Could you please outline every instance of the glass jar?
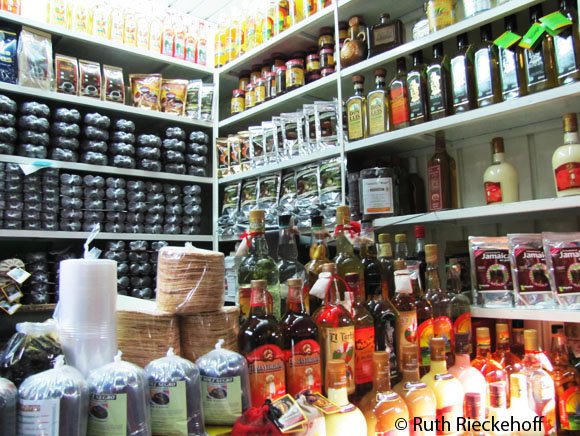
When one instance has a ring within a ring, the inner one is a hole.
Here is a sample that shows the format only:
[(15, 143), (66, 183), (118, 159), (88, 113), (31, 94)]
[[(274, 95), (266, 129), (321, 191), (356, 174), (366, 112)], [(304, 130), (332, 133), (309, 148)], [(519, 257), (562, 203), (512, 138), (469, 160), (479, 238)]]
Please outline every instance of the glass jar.
[(454, 0), (427, 0), (425, 4), (427, 17), (429, 24), (429, 28), (430, 32), (438, 31), (455, 23)]
[(318, 46), (319, 48), (323, 48), (326, 46), (334, 46), (334, 32), (332, 28), (333, 27), (322, 27), (319, 32), (318, 42)]
[(276, 72), (277, 67), (285, 66), (286, 60), (286, 56), (282, 53), (273, 53), (272, 58), (271, 72)]
[(328, 68), (323, 68), (321, 71), (321, 76), (324, 77), (328, 76), (334, 73), (335, 72), (335, 68), (333, 67), (326, 67)]
[(305, 85), (304, 63), (302, 59), (290, 59), (286, 64), (286, 91), (290, 91), (298, 88)]
[(332, 48), (324, 48), (320, 50), (319, 58), (320, 60), (320, 66), (322, 69), (332, 67), (334, 70), (335, 64), (334, 53), (334, 49)]
[(261, 77), (261, 71), (262, 65), (260, 64), (256, 64), (252, 66), (252, 67), (250, 75), (250, 82), (254, 84), (257, 82), (255, 81)]
[(321, 68), (320, 57), (318, 54), (311, 54), (307, 56), (306, 61), (306, 69), (307, 73), (317, 73), (319, 72)]
[(249, 83), (246, 88), (245, 97), (245, 108), (246, 110), (251, 108), (255, 106), (255, 86), (253, 83)]
[(242, 91), (246, 89), (247, 85), (250, 83), (250, 71), (248, 70), (244, 70), (240, 72), (238, 80), (238, 89), (242, 90)]
[(347, 67), (355, 64), (367, 58), (368, 54), (367, 33), (367, 28), (361, 16), (354, 16), (349, 19), (349, 34), (342, 47), (340, 53), (340, 61), (342, 66)]
[(255, 101), (255, 105), (258, 105), (266, 101), (265, 79), (261, 78), (256, 81), (254, 87)]
[(267, 76), (265, 75), (271, 71), (271, 62), (269, 61), (265, 61), (261, 69), (261, 77), (264, 78)]
[(286, 93), (286, 73), (287, 69), (286, 66), (281, 66), (276, 69), (275, 75), (276, 73), (276, 96), (279, 96), (285, 93)]
[(234, 89), (232, 93), (231, 104), (231, 116), (242, 112), (245, 110), (245, 92), (241, 89)]
[(322, 77), (320, 71), (315, 71), (307, 74), (306, 81), (306, 83), (311, 83), (321, 78)]
[(265, 82), (266, 101), (270, 100), (276, 97), (276, 73), (270, 71), (266, 77)]

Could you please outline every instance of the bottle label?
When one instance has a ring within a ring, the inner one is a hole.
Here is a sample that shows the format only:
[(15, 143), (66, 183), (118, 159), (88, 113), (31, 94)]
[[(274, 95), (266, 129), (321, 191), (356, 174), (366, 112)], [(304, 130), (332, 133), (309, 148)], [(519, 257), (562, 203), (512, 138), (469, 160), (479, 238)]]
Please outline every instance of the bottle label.
[(394, 43), (396, 39), (395, 34), (395, 25), (390, 25), (385, 27), (379, 28), (372, 29), (374, 41), (374, 47), (381, 45), (389, 44)]
[(421, 87), (421, 74), (415, 71), (409, 73), (407, 77), (407, 86), (409, 98), (409, 117), (411, 121), (420, 118), (425, 117), (424, 107), (423, 100), (424, 96)]
[(274, 400), (282, 396), (286, 393), (285, 377), (284, 352), (277, 346), (268, 344), (259, 347), (245, 355), (248, 362), (248, 366), (252, 404), (255, 407), (261, 407), (264, 403), (266, 399)]
[(432, 165), (428, 167), (428, 175), (429, 209), (431, 211), (437, 211), (443, 209), (443, 189), (442, 184), (441, 169), (440, 165)]
[(418, 325), (417, 332), (417, 338), (419, 349), (420, 354), (419, 358), (419, 362), (420, 366), (430, 366), (431, 361), (430, 354), (430, 341), (434, 336), (434, 332), (433, 319), (431, 318)]
[(533, 85), (538, 84), (547, 80), (547, 75), (545, 67), (544, 58), (542, 51), (542, 46), (534, 50), (525, 50), (526, 64), (527, 64), (526, 71), (528, 85)]
[(429, 68), (427, 73), (428, 81), (429, 107), (429, 112), (432, 114), (440, 112), (445, 110), (445, 103), (443, 95), (443, 89), (442, 66), (436, 65)]
[(567, 247), (563, 248), (551, 247), (549, 255), (551, 256), (554, 273), (554, 279), (558, 295), (567, 294), (576, 294), (580, 293), (580, 248), (574, 247)]
[(515, 261), (516, 272), (518, 280), (518, 289), (520, 293), (550, 291), (550, 287), (548, 275), (548, 269), (546, 263), (545, 254), (543, 250), (539, 249), (519, 247), (515, 247), (513, 250)]
[(397, 82), (392, 84), (390, 90), (391, 111), (393, 126), (395, 127), (408, 122), (409, 120), (409, 111), (407, 95), (407, 90), (403, 82)]
[(94, 436), (122, 436), (126, 435), (127, 429), (127, 417), (128, 413), (127, 404), (127, 394), (91, 394), (90, 396), (87, 435)]
[(577, 409), (579, 403), (580, 405), (580, 386), (572, 386), (559, 395), (558, 402), (559, 417), (562, 430), (580, 430), (580, 420), (578, 420)]
[(481, 292), (500, 290), (512, 290), (511, 268), (508, 250), (498, 249), (480, 249), (476, 248), (474, 251), (475, 275), (476, 281), (476, 291)]
[(322, 392), (322, 372), (320, 350), (320, 346), (317, 341), (311, 340), (302, 340), (292, 346), (291, 350), (286, 350), (287, 374), (287, 390), (289, 394), (295, 396), (304, 390), (308, 390), (312, 392)]
[(478, 50), (475, 54), (475, 72), (477, 88), (477, 98), (481, 99), (492, 96), (493, 92), (492, 73), (491, 74), (492, 62), (489, 48)]
[(568, 162), (568, 163), (561, 165), (555, 169), (555, 175), (557, 188), (558, 192), (565, 191), (569, 189), (575, 189), (580, 188), (580, 162)]
[(355, 361), (354, 357), (355, 351), (355, 331), (354, 326), (346, 326), (348, 327), (326, 328), (320, 328), (324, 350), (324, 360), (326, 361), (333, 359), (343, 359), (347, 366), (347, 387), (349, 392), (353, 392), (355, 388), (355, 383), (354, 379), (355, 371)]
[(433, 331), (434, 337), (443, 338), (446, 344), (445, 349), (447, 354), (451, 353), (451, 345), (453, 338), (453, 325), (450, 318), (447, 316), (436, 316), (433, 321)]
[(466, 60), (466, 56), (457, 56), (451, 60), (452, 91), (453, 93), (453, 105), (460, 105), (466, 103), (469, 99), (467, 77)]
[(454, 335), (461, 333), (466, 333), (470, 335), (472, 330), (471, 325), (471, 316), (470, 311), (462, 314), (454, 321), (453, 325), (453, 329)]
[(386, 132), (387, 124), (387, 109), (385, 103), (385, 94), (381, 92), (375, 92), (369, 96), (368, 102), (369, 106), (369, 135), (371, 136)]
[(417, 340), (417, 314), (415, 310), (412, 311), (400, 312), (396, 322), (397, 353), (399, 364), (402, 360), (403, 352), (403, 347), (407, 345), (415, 345)]
[(436, 435), (451, 435), (456, 434), (459, 430), (457, 427), (458, 418), (462, 417), (463, 415), (462, 405), (455, 404), (440, 408), (436, 408), (436, 418), (438, 423), (449, 423), (444, 425), (437, 425)]
[(350, 140), (362, 139), (364, 135), (362, 111), (362, 104), (360, 100), (356, 100), (347, 103), (348, 125), (348, 136)]
[[(25, 435), (59, 436), (60, 416), (60, 399), (36, 400), (32, 400), (18, 399), (18, 435)], [(123, 428), (123, 435), (126, 431), (126, 428)]]
[(577, 58), (576, 60), (575, 45), (572, 29), (567, 29), (554, 38), (555, 60), (556, 69), (558, 77), (563, 77), (579, 69)]
[(375, 350), (375, 334), (374, 327), (365, 327), (363, 328), (355, 328), (355, 383), (358, 385), (366, 383), (371, 383), (373, 380), (373, 354)]
[(381, 178), (362, 179), (362, 211), (364, 215), (383, 214), (390, 214), (394, 213), (393, 188), (393, 180), (389, 177), (379, 177)]
[(230, 424), (236, 420), (242, 413), (242, 399), (241, 376), (229, 377), (212, 377), (200, 375), (201, 385), (203, 412), (206, 422), (212, 422), (212, 424), (221, 424), (225, 425)]
[(508, 93), (518, 89), (519, 83), (517, 72), (517, 56), (515, 52), (508, 49), (500, 48), (499, 51), (501, 74), (501, 84), (503, 94)]
[(176, 382), (149, 382), (150, 399), (149, 403), (150, 407), (152, 434), (155, 436), (169, 434), (188, 434), (188, 419), (186, 393), (186, 385), (185, 381), (178, 381)]
[(484, 186), (486, 201), (487, 204), (502, 202), (502, 191), (500, 182), (484, 182)]

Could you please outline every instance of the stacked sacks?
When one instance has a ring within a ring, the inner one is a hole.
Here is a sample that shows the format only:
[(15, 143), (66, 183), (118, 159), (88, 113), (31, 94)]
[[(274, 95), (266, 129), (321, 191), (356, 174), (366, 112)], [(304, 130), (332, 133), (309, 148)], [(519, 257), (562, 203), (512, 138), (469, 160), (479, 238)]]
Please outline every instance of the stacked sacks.
[(101, 176), (87, 175), (83, 177), (83, 192), (84, 200), (83, 223), (83, 231), (91, 231), (96, 225), (100, 225), (104, 218), (104, 201), (105, 191), (104, 187), (105, 183), (105, 179)]
[(200, 226), (202, 209), (201, 204), (201, 187), (198, 185), (187, 185), (183, 187), (183, 204), (182, 227), (182, 234), (191, 235), (195, 235), (201, 232)]
[(165, 172), (177, 174), (186, 174), (185, 157), (185, 152), (186, 146), (185, 141), (186, 135), (184, 130), (178, 127), (171, 127), (166, 129), (165, 136), (162, 145), (162, 155)]
[(77, 232), (82, 230), (83, 206), (83, 200), (82, 177), (79, 175), (66, 173), (62, 173), (60, 177), (61, 208), (60, 213), (60, 230)]
[[(165, 194), (162, 192), (147, 192), (146, 197), (146, 209), (144, 231), (151, 234), (159, 234), (163, 233), (163, 227), (165, 216)], [(145, 190), (146, 184), (145, 182), (141, 182), (142, 186), (140, 190)]]
[(81, 116), (78, 110), (74, 109), (59, 108), (54, 112), (53, 119), (53, 123), (51, 127), (51, 139), (52, 149), (50, 155), (51, 159), (70, 162), (77, 162), (79, 158), (78, 153), (79, 146), (80, 126)]
[(161, 158), (161, 148), (162, 142), (159, 136), (148, 134), (144, 134), (137, 137), (137, 145), (136, 149), (137, 161), (137, 167), (142, 170), (158, 172), (162, 171)]
[(183, 210), (182, 197), (181, 192), (182, 194), (181, 186), (173, 184), (164, 184), (165, 204), (165, 215), (163, 231), (164, 234), (181, 234), (181, 227)]
[(207, 157), (208, 151), (209, 137), (206, 133), (199, 131), (193, 131), (189, 136), (189, 142), (186, 147), (185, 161), (187, 165), (187, 174), (194, 176), (204, 177), (208, 174), (207, 169), (208, 161)]
[(8, 163), (4, 165), (4, 193), (3, 197), (4, 203), (4, 211), (3, 216), (5, 229), (22, 229), (23, 209), (23, 182), (24, 176), (18, 164)]
[(53, 289), (54, 281), (49, 266), (47, 252), (29, 252), (24, 256), (25, 268), (31, 275), (24, 283), (22, 289), (28, 304), (47, 304), (51, 302), (50, 294)]
[(132, 121), (121, 119), (113, 122), (113, 131), (111, 137), (111, 142), (109, 148), (109, 161), (112, 166), (123, 168), (132, 169), (136, 168), (135, 149), (135, 125)]
[(110, 121), (109, 117), (96, 113), (89, 113), (84, 116), (84, 125), (82, 130), (83, 138), (81, 145), (82, 152), (80, 161), (84, 163), (98, 165), (108, 165), (108, 160), (107, 156), (108, 146)]
[(127, 197), (126, 182), (123, 178), (108, 177), (105, 182), (106, 188), (104, 192), (106, 200), (103, 207), (106, 211), (106, 218), (105, 231), (112, 233), (121, 233), (125, 231), (126, 210), (127, 204), (126, 199)]
[[(59, 227), (58, 220), (59, 198), (59, 169), (44, 169), (41, 174), (41, 181), (42, 185), (41, 189), (42, 197), (42, 209), (40, 215), (41, 229), (49, 231), (57, 231)], [(27, 208), (25, 204), (25, 212)]]
[[(50, 109), (47, 105), (36, 102), (25, 102), (20, 107), (20, 115), (18, 120), (19, 134), (19, 145), (16, 153), (21, 156), (35, 158), (47, 158), (48, 154), (48, 147), (50, 143), (50, 137), (49, 133), (50, 127)], [(15, 129), (5, 138), (0, 137), (0, 140), (5, 141), (11, 138), (16, 139), (17, 134)]]
[(129, 243), (128, 264), (131, 288), (130, 295), (137, 298), (145, 299), (149, 299), (153, 298), (154, 279), (156, 270), (151, 266), (149, 248), (147, 241), (133, 241)]
[(17, 137), (16, 127), (15, 129), (16, 121), (16, 113), (17, 107), (16, 102), (4, 95), (0, 95), (0, 154), (13, 154)]

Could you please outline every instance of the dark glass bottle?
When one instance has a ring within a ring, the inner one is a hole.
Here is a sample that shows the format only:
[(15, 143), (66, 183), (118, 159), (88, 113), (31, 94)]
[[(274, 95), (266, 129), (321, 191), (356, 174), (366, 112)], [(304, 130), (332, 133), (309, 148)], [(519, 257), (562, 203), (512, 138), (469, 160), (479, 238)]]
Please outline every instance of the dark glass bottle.
[(408, 159), (410, 195), (411, 210), (411, 214), (422, 213), (426, 212), (426, 207), (425, 184), (422, 178), (418, 175), (417, 166), (417, 159), (414, 157), (409, 157)]
[[(360, 255), (364, 270), (364, 288), (366, 299), (367, 299), (372, 295), (381, 294), (382, 289), (381, 276), (381, 264), (377, 256), (377, 252), (375, 244), (373, 242), (372, 228), (371, 226), (369, 238), (361, 238), (362, 241), (360, 245)], [(363, 231), (366, 224), (368, 226), (367, 222), (363, 222)]]
[(428, 202), (428, 209), (430, 212), (454, 208), (454, 196), (453, 192), (456, 182), (454, 169), (455, 165), (454, 159), (448, 154), (446, 150), (444, 133), (441, 131), (436, 131), (436, 138), (435, 151), (428, 163), (428, 192), (427, 196)]
[(282, 350), (283, 344), (282, 332), (278, 323), (272, 313), (270, 307), (266, 280), (251, 280), (251, 303), (250, 316), (240, 328), (240, 332), (238, 336), (238, 344), (240, 353), (244, 355), (248, 363), (252, 404), (255, 407), (261, 407), (267, 399), (273, 400), (286, 394), (284, 354)]
[[(317, 280), (320, 272), (323, 265), (330, 262), (328, 258), (328, 250), (327, 243), (328, 233), (324, 225), (324, 219), (321, 215), (311, 217), (311, 244), (309, 250), (310, 260), (305, 266), (309, 288), (311, 288)], [(314, 313), (317, 308), (321, 306), (321, 300), (315, 296), (310, 295), (309, 298), (309, 313)]]
[(434, 327), (433, 310), (431, 303), (426, 298), (421, 287), (421, 284), (419, 280), (412, 281), (413, 289), (413, 295), (417, 316), (417, 329), (416, 338), (419, 355), (419, 364), (420, 374), (423, 375), (429, 372), (431, 359), (430, 356), (430, 342), (433, 336)]
[(404, 40), (404, 34), (403, 25), (401, 21), (397, 19), (392, 20), (387, 12), (380, 15), (380, 22), (372, 26), (370, 30), (370, 56), (374, 56), (381, 53), (403, 44)]
[(470, 110), (476, 108), (475, 99), (475, 87), (473, 57), (473, 48), (469, 43), (467, 34), (461, 34), (457, 36), (457, 51), (450, 61), (451, 67), (451, 76), (452, 98), (454, 114)]
[(428, 98), (428, 113), (431, 120), (439, 119), (451, 114), (451, 107), (450, 100), (451, 92), (449, 64), (449, 59), (444, 55), (442, 42), (433, 46), (433, 61), (426, 67)]
[(481, 42), (474, 55), (477, 106), (482, 107), (500, 102), (501, 100), (501, 89), (499, 75), (499, 71), (498, 52), (497, 47), (493, 44), (491, 24), (488, 24), (481, 27), (480, 32), (481, 38)]
[[(540, 40), (536, 42), (535, 46), (524, 51), (524, 70), (526, 75), (527, 87), (529, 93), (533, 93), (554, 87), (556, 82), (554, 63), (554, 46), (553, 37), (546, 32), (544, 32)], [(540, 19), (543, 15), (542, 4), (530, 7), (530, 18), (531, 22), (541, 25)]]
[(560, 12), (570, 20), (573, 24), (564, 28), (559, 34), (554, 37), (554, 49), (556, 74), (559, 85), (575, 82), (580, 80), (580, 39), (578, 27), (578, 14), (575, 7), (576, 3), (570, 0), (560, 0)]
[(413, 61), (413, 65), (407, 74), (407, 83), (409, 106), (409, 110), (410, 124), (413, 125), (419, 124), (429, 120), (427, 108), (427, 79), (425, 67), (423, 63), (422, 51), (417, 51), (412, 54)]
[(420, 278), (423, 285), (426, 283), (426, 265), (425, 242), (425, 227), (422, 225), (414, 225), (415, 244), (415, 248), (413, 252), (412, 259), (419, 261)]
[[(523, 59), (524, 55), (523, 50), (516, 42), (508, 48), (499, 47), (499, 67), (502, 97), (503, 101), (522, 96), (527, 94), (527, 90), (523, 65)], [(515, 14), (504, 18), (505, 30), (518, 34), (517, 21)]]
[(395, 177), (395, 191), (398, 196), (398, 209), (394, 210), (397, 215), (407, 215), (411, 213), (411, 197), (409, 181), (409, 175), (406, 169), (402, 164), (401, 158), (397, 155), (391, 156), (391, 161)]
[(387, 233), (382, 233), (378, 235), (378, 258), (381, 265), (381, 284), (382, 294), (384, 298), (394, 298), (394, 286), (393, 252), (391, 242), (391, 235)]
[(406, 79), (406, 62), (404, 58), (398, 58), (396, 62), (397, 66), (397, 70), (396, 74), (389, 84), (389, 99), (391, 111), (391, 127), (395, 130), (410, 126), (408, 94)]
[(287, 281), (288, 287), (287, 310), (280, 324), (283, 336), (284, 348), (286, 355), (286, 372), (287, 392), (294, 396), (306, 389), (312, 392), (322, 392), (322, 374), (321, 351), (318, 342), (318, 328), (306, 310), (303, 292), (303, 280), (295, 278)]
[(524, 341), (524, 322), (521, 320), (512, 320), (512, 342), (510, 347), (510, 351), (521, 359), (525, 356)]

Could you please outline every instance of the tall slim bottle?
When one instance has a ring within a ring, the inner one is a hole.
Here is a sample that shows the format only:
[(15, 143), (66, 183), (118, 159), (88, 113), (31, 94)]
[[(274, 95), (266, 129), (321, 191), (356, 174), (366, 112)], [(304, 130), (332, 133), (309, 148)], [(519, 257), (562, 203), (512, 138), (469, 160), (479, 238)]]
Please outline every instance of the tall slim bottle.
[[(554, 87), (556, 83), (554, 60), (554, 48), (553, 37), (545, 31), (540, 41), (535, 44), (535, 46), (524, 51), (524, 70), (526, 75), (527, 87), (529, 93), (533, 93)], [(542, 4), (530, 7), (530, 20), (532, 24), (541, 25), (540, 19), (543, 15)]]
[(279, 215), (279, 239), (277, 252), (280, 287), (281, 299), (281, 307), (283, 314), (286, 309), (286, 298), (288, 293), (287, 280), (291, 278), (298, 278), (306, 281), (306, 272), (303, 264), (298, 261), (298, 250), (295, 238), (295, 231), (292, 224), (292, 215)]
[[(496, 323), (496, 351), (492, 354), (492, 358), (501, 365), (507, 375), (507, 380), (509, 380), (510, 375), (514, 373), (518, 373), (522, 371), (521, 359), (510, 351), (510, 340), (508, 324), (503, 322), (499, 323)], [(509, 395), (509, 383), (507, 386)]]
[(350, 211), (348, 206), (344, 205), (339, 205), (336, 210), (336, 235), (337, 253), (334, 259), (338, 275), (344, 279), (348, 273), (359, 273), (360, 285), (364, 288), (364, 267), (360, 259), (354, 252), (353, 244), (348, 240), (346, 234), (348, 226), (350, 222)]
[(374, 243), (374, 235), (372, 227), (364, 229), (366, 224), (363, 220), (362, 224), (363, 228), (361, 234), (360, 251), (360, 255), (364, 270), (364, 291), (366, 299), (373, 295), (381, 294), (382, 290), (382, 285), (381, 264), (377, 256), (376, 246)]
[[(305, 265), (308, 287), (311, 288), (317, 280), (322, 267), (325, 263), (329, 263), (327, 243), (328, 233), (324, 225), (324, 217), (320, 215), (311, 217), (311, 241), (309, 251), (310, 261)], [(310, 295), (309, 298), (310, 303), (309, 312), (312, 314), (321, 304), (321, 300), (314, 296)]]
[(270, 307), (266, 280), (251, 280), (251, 307), (250, 316), (240, 328), (238, 339), (238, 344), (240, 352), (248, 362), (252, 407), (261, 407), (267, 399), (273, 400), (286, 394), (285, 369), (282, 332), (278, 323), (272, 313)]
[(578, 13), (576, 9), (576, 2), (569, 0), (560, 0), (560, 6), (559, 11), (573, 23), (565, 28), (554, 37), (554, 49), (555, 67), (558, 84), (561, 85), (575, 82), (580, 80), (580, 39), (578, 27)]
[(425, 247), (425, 227), (422, 225), (414, 225), (415, 247), (411, 259), (419, 261), (420, 265), (420, 278), (422, 286), (425, 286), (426, 282), (426, 270)]
[[(519, 97), (527, 94), (526, 78), (524, 71), (524, 50), (518, 45), (517, 40), (507, 47), (499, 47), (499, 67), (502, 97), (504, 101)], [(515, 15), (511, 15), (504, 18), (505, 31), (518, 34), (517, 20)]]
[(378, 257), (382, 270), (382, 293), (384, 298), (394, 298), (394, 281), (393, 256), (390, 233), (381, 233), (378, 237)]
[(395, 234), (395, 247), (394, 260), (406, 260), (409, 256), (408, 252), (407, 237), (406, 233)]
[(354, 89), (354, 95), (349, 98), (346, 102), (347, 127), (348, 137), (349, 141), (355, 141), (368, 137), (367, 120), (367, 106), (366, 97), (364, 94), (364, 76), (356, 75), (352, 78)]
[(249, 214), (249, 225), (250, 241), (249, 254), (242, 260), (238, 271), (239, 299), (241, 321), (243, 322), (249, 316), (250, 306), (251, 280), (266, 280), (268, 285), (269, 298), (272, 312), (277, 319), (281, 316), (281, 300), (279, 282), (279, 271), (276, 263), (269, 253), (268, 246), (265, 235), (265, 210), (252, 210)]
[(408, 92), (409, 104), (409, 110), (410, 124), (413, 125), (419, 124), (429, 120), (427, 108), (427, 79), (425, 66), (423, 62), (423, 56), (421, 51), (412, 53), (413, 63), (412, 68), (408, 71), (406, 79)]
[(510, 351), (515, 355), (521, 360), (524, 357), (525, 353), (523, 336), (524, 332), (524, 322), (521, 320), (512, 320), (512, 342), (510, 346)]
[(403, 270), (395, 272), (395, 282), (396, 292), (393, 304), (398, 314), (396, 325), (396, 352), (398, 367), (402, 368), (402, 355), (403, 347), (416, 344), (417, 322), (417, 313), (416, 308), (412, 294), (412, 289), (410, 277), (408, 271)]
[(435, 151), (428, 163), (428, 179), (427, 183), (428, 191), (427, 197), (428, 203), (428, 209), (430, 212), (456, 208), (458, 203), (457, 194), (457, 183), (456, 164), (454, 159), (447, 153), (446, 149), (445, 136), (443, 131), (436, 131)]
[(469, 44), (467, 34), (461, 34), (457, 36), (457, 51), (451, 59), (451, 82), (453, 109), (455, 114), (476, 108), (474, 71), (473, 60), (474, 53), (473, 47)]
[(417, 280), (413, 285), (413, 296), (417, 313), (417, 341), (419, 356), (419, 366), (421, 377), (429, 371), (431, 359), (430, 354), (430, 346), (431, 340), (434, 336), (434, 330), (433, 309), (431, 304), (426, 298), (422, 290), (420, 282)]
[(420, 213), (424, 213), (426, 210), (426, 202), (425, 183), (423, 179), (419, 176), (417, 168), (417, 161), (416, 157), (409, 157), (408, 160), (409, 174), (410, 196), (411, 214)]
[(501, 102), (501, 90), (499, 74), (498, 52), (497, 47), (493, 44), (491, 24), (486, 24), (480, 28), (481, 41), (474, 54), (476, 92), (477, 106), (482, 107)]
[(389, 100), (391, 111), (391, 125), (394, 130), (397, 130), (406, 127), (410, 125), (409, 109), (408, 92), (406, 79), (407, 77), (405, 57), (396, 59), (397, 71), (394, 77), (389, 84)]
[(510, 377), (510, 406), (508, 410), (508, 416), (516, 422), (522, 423), (526, 422), (533, 423), (533, 427), (526, 431), (521, 427), (515, 427), (512, 432), (511, 436), (544, 436), (546, 428), (544, 424), (539, 418), (540, 418), (530, 407), (528, 400), (528, 386), (525, 374), (512, 374)]
[(451, 300), (451, 319), (453, 326), (453, 334), (455, 338), (458, 333), (466, 333), (468, 336), (470, 342), (472, 329), (470, 301), (468, 297), (462, 293), (462, 287), (460, 275), (461, 269), (460, 265), (457, 262), (447, 266), (447, 273), (446, 288)]
[(368, 93), (367, 98), (368, 107), (367, 112), (369, 120), (368, 122), (369, 136), (372, 136), (384, 133), (390, 130), (390, 109), (388, 93), (386, 86), (386, 69), (380, 68), (374, 71), (376, 87)]
[(322, 367), (320, 346), (318, 342), (318, 327), (306, 311), (304, 299), (302, 279), (294, 278), (288, 280), (287, 311), (280, 324), (282, 332), (286, 366), (286, 374), (287, 392), (294, 396), (305, 389), (311, 392), (322, 392)]
[(422, 377), (421, 381), (427, 384), (434, 391), (436, 398), (437, 409), (436, 416), (441, 422), (446, 421), (449, 425), (442, 425), (438, 428), (437, 435), (454, 435), (458, 433), (457, 418), (463, 415), (464, 392), (460, 381), (447, 371), (445, 349), (446, 346), (444, 338), (432, 338), (430, 343), (431, 353), (431, 367), (429, 372)]
[(491, 342), (489, 328), (485, 327), (478, 327), (476, 330), (476, 356), (471, 365), (478, 370), (485, 378), (488, 383), (502, 381), (506, 383), (506, 389), (508, 378), (506, 372), (498, 362), (492, 358), (491, 347)]
[(433, 46), (433, 59), (430, 64), (426, 67), (427, 81), (428, 109), (429, 119), (434, 120), (439, 119), (452, 114), (450, 72), (450, 66), (448, 57), (444, 55), (442, 42)]

